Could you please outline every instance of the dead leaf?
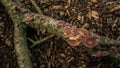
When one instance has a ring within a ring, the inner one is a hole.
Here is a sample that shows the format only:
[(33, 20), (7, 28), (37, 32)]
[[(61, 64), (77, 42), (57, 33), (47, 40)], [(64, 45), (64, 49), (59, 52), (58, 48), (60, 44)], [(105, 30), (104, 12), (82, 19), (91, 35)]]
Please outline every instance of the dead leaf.
[(97, 11), (91, 11), (92, 13), (92, 17), (96, 18), (94, 19), (99, 19), (99, 15)]
[(11, 45), (11, 41), (8, 39), (6, 39), (5, 42), (9, 47)]
[(97, 11), (91, 10), (93, 11), (88, 12), (88, 14), (87, 15), (90, 20), (93, 18), (96, 20), (100, 19), (99, 18), (99, 15)]
[(60, 16), (63, 16), (65, 13), (61, 11), (60, 14)]
[(77, 20), (79, 20), (80, 21), (82, 17), (83, 16), (78, 15)]
[(70, 4), (71, 2), (71, 0), (67, 0), (67, 3)]
[(70, 6), (71, 0), (67, 0), (67, 5), (64, 7), (67, 8)]
[(91, 2), (96, 3), (97, 3), (97, 0), (91, 0)]
[(58, 9), (62, 8), (62, 6), (58, 5), (57, 6), (53, 6), (52, 8), (57, 10)]
[(66, 5), (65, 8), (68, 8), (70, 6)]
[(0, 22), (0, 27), (5, 25), (4, 24), (3, 22)]

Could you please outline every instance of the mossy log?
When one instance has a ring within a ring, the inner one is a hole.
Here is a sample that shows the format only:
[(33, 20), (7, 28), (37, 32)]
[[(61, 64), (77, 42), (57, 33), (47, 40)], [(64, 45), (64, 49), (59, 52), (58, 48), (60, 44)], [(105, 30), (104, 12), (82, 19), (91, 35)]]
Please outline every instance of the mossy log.
[[(13, 43), (15, 43), (15, 47), (16, 53), (18, 57), (18, 60), (21, 60), (17, 62), (21, 65), (19, 67), (22, 68), (24, 67), (24, 68), (31, 68), (32, 66), (32, 64), (30, 60), (30, 53), (27, 47), (26, 38), (24, 30), (22, 26), (22, 25), (21, 21), (22, 22), (35, 29), (38, 31), (42, 29), (40, 28), (44, 28), (48, 30), (48, 32), (52, 33), (54, 35), (58, 36), (62, 38), (66, 41), (68, 42), (68, 44), (75, 46), (80, 45), (81, 42), (84, 42), (84, 45), (87, 47), (92, 48), (96, 46), (97, 45), (106, 45), (104, 46), (109, 45), (109, 46), (113, 45), (118, 46), (120, 45), (120, 40), (112, 40), (108, 38), (100, 36), (97, 35), (83, 28), (77, 28), (77, 26), (73, 26), (73, 25), (63, 21), (54, 19), (50, 17), (46, 16), (45, 15), (32, 12), (23, 5), (25, 4), (20, 4), (20, 1), (14, 0), (8, 0), (10, 1), (5, 0), (1, 0), (1, 1), (3, 4), (7, 9), (15, 25), (15, 39), (14, 37), (15, 42)], [(25, 61), (25, 65), (22, 65), (20, 64), (24, 64)], [(25, 67), (26, 66), (31, 66), (29, 67)], [(25, 53), (20, 53), (23, 52)], [(87, 38), (87, 42), (86, 40)], [(89, 42), (90, 40), (90, 44)], [(19, 57), (20, 56), (22, 57)]]
[[(36, 13), (32, 13), (30, 14), (24, 18), (23, 21), (24, 22), (29, 26), (36, 29), (36, 30), (40, 30), (40, 28), (46, 28), (48, 31), (49, 32), (58, 36), (60, 36), (64, 38), (65, 38), (64, 35), (64, 29), (66, 26), (69, 27), (74, 27), (72, 28), (76, 27), (75, 28), (78, 26), (75, 26), (66, 22), (65, 22), (61, 20), (57, 20), (47, 16), (40, 14)], [(101, 36), (94, 34), (96, 33), (90, 32), (89, 31), (90, 35), (96, 36), (98, 40), (99, 45), (110, 45), (108, 46), (114, 45), (119, 46), (120, 44), (120, 40), (113, 40), (106, 37)], [(27, 18), (28, 16), (28, 18), (31, 17), (31, 20), (28, 20)]]
[(21, 4), (18, 3), (21, 3), (16, 1), (18, 0), (0, 0), (0, 1), (5, 7), (8, 13), (12, 19), (12, 20), (14, 24), (14, 43), (15, 51), (17, 58), (18, 62), (17, 60), (19, 68), (33, 68), (32, 62), (31, 61), (30, 54), (31, 54), (28, 48), (27, 44), (25, 27), (23, 26), (22, 21), (21, 21), (23, 16), (20, 12), (16, 11), (16, 7)]

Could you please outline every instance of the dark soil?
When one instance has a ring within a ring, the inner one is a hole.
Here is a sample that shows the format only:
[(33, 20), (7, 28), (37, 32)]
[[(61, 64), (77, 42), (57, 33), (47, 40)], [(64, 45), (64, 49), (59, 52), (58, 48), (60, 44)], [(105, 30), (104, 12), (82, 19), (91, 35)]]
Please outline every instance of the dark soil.
[[(105, 36), (110, 38), (113, 39), (117, 39), (120, 34), (120, 8), (117, 10), (115, 10), (116, 5), (119, 5), (120, 7), (120, 1), (118, 0), (36, 0), (38, 4), (42, 10), (44, 15), (46, 15), (52, 17), (56, 19), (63, 20), (77, 26), (78, 27), (83, 27), (101, 36)], [(94, 57), (89, 54), (86, 47), (82, 48), (80, 46), (74, 47), (69, 46), (66, 42), (61, 39), (57, 37), (54, 37), (50, 39), (41, 44), (39, 45), (41, 46), (35, 47), (30, 49), (32, 54), (32, 61), (34, 65), (34, 68), (117, 68), (119, 64), (116, 62), (120, 62), (115, 59), (108, 56), (102, 57)], [(14, 27), (12, 21), (6, 11), (3, 5), (0, 2), (0, 68), (18, 68), (15, 54), (13, 41), (14, 31)], [(41, 32), (40, 36), (39, 36), (34, 33), (36, 32), (31, 29), (28, 29), (27, 33), (29, 37), (33, 38), (36, 40), (45, 37), (49, 35), (49, 33), (43, 34)], [(30, 8), (32, 11), (36, 12), (29, 0), (26, 0), (22, 2), (25, 3), (26, 7)], [(90, 12), (93, 11), (95, 15), (91, 16), (90, 14), (87, 14)], [(97, 15), (98, 13), (98, 17)]]

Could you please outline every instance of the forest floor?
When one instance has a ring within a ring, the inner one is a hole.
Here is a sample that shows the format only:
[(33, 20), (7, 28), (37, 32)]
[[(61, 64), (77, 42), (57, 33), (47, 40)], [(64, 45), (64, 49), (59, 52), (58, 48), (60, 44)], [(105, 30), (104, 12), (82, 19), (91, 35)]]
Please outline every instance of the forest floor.
[[(101, 36), (109, 37), (111, 39), (117, 39), (120, 34), (120, 1), (118, 0), (37, 0), (38, 5), (39, 5), (43, 12), (43, 14), (59, 20), (63, 20), (77, 26), (78, 27), (83, 27)], [(80, 46), (74, 47), (69, 46), (66, 42), (61, 39), (57, 37), (54, 37), (44, 42), (37, 47), (31, 48), (30, 49), (30, 50), (32, 54), (32, 60), (34, 67), (35, 68), (114, 68), (118, 67), (118, 65), (117, 60), (108, 56), (101, 57), (97, 57), (91, 56), (88, 52), (86, 48), (81, 48)], [(14, 35), (14, 28), (13, 23), (6, 11), (3, 5), (0, 2), (0, 68), (18, 68), (17, 64), (16, 57), (14, 49), (13, 39)], [(49, 35), (49, 33), (44, 34), (40, 33), (40, 36), (36, 35), (34, 30), (32, 29), (28, 29), (27, 32), (28, 37), (34, 38), (36, 40), (40, 39)], [(27, 7), (34, 12), (36, 12), (33, 6), (29, 0), (22, 1), (26, 6)]]

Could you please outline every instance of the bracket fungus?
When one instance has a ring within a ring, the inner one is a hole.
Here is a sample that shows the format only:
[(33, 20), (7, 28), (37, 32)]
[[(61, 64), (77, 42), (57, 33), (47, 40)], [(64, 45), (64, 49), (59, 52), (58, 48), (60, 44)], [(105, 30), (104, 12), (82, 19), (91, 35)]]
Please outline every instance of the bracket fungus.
[(74, 36), (74, 32), (73, 28), (69, 26), (65, 26), (63, 29), (63, 37), (68, 38)]
[(89, 31), (83, 28), (76, 28), (74, 31), (74, 32), (76, 35), (80, 35), (82, 38), (86, 38), (89, 37), (90, 33), (89, 35)]
[(81, 42), (78, 40), (67, 40), (67, 43), (72, 46), (78, 46)]
[(92, 48), (96, 46), (98, 44), (98, 40), (97, 37), (93, 36), (89, 37), (85, 39), (84, 40), (83, 42), (84, 46), (89, 47), (87, 48)]
[(84, 45), (85, 46), (89, 48), (93, 48), (94, 47), (98, 44), (98, 40), (96, 36), (91, 36), (88, 30), (87, 30), (83, 28), (79, 28), (72, 26), (74, 27), (66, 26), (63, 28), (63, 37), (66, 38), (68, 44), (72, 46), (77, 46), (81, 44), (79, 43), (83, 43)]

